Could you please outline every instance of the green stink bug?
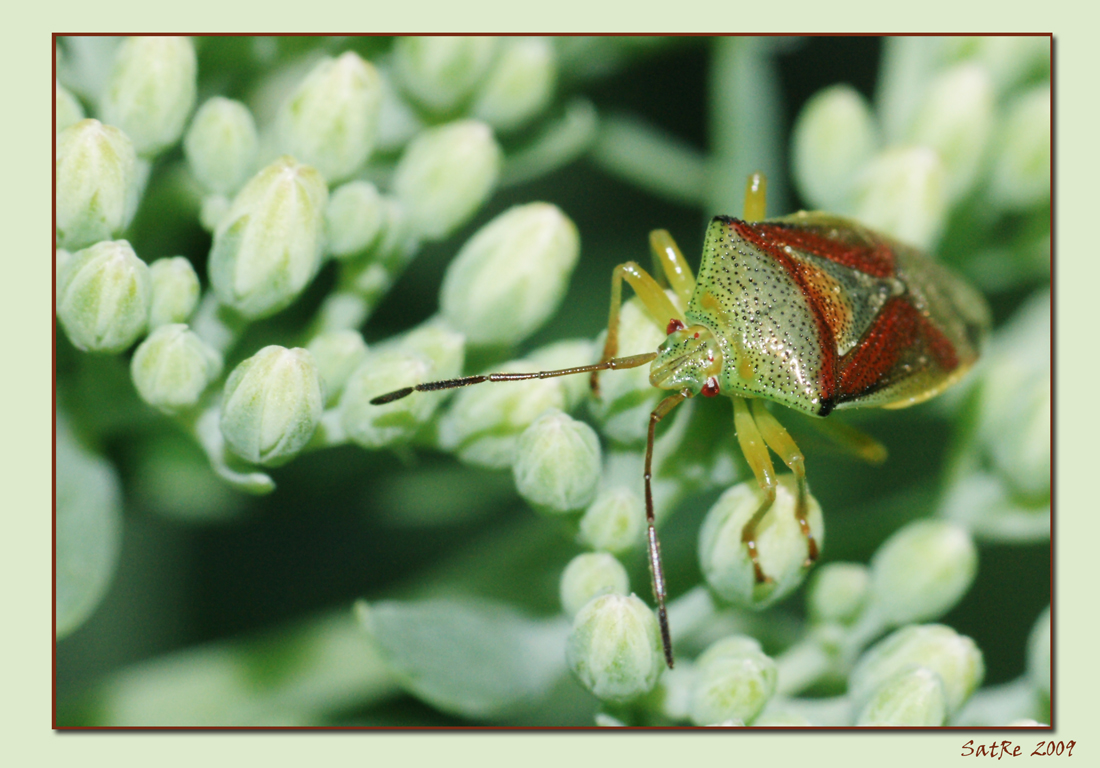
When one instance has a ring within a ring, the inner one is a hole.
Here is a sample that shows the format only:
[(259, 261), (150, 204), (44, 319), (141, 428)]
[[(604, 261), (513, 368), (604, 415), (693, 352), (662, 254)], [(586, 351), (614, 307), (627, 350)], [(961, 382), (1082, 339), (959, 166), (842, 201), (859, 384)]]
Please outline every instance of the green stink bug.
[[(672, 392), (650, 414), (644, 469), (648, 559), (666, 663), (674, 666), (666, 608), (666, 592), (652, 497), (652, 457), (656, 424), (681, 402), (696, 395), (732, 397), (737, 441), (765, 497), (741, 533), (759, 583), (770, 580), (759, 564), (755, 531), (776, 499), (777, 480), (768, 450), (777, 454), (796, 477), (797, 489), (795, 514), (807, 543), (806, 567), (820, 554), (807, 520), (808, 492), (803, 455), (786, 430), (762, 404), (767, 399), (816, 417), (826, 417), (835, 409), (863, 407), (902, 408), (933, 397), (960, 379), (977, 359), (990, 322), (984, 298), (951, 271), (909, 247), (851, 221), (825, 213), (801, 213), (765, 220), (765, 183), (759, 173), (749, 178), (743, 219), (717, 216), (708, 225), (697, 279), (669, 234), (661, 229), (650, 234), (651, 248), (669, 284), (669, 292), (633, 261), (613, 270), (609, 325), (601, 362), (572, 368), (528, 373), (495, 373), (417, 384), (372, 399), (380, 406), (419, 391), (437, 391), (486, 382), (514, 381), (590, 373), (593, 392), (598, 396), (597, 372), (650, 365), (650, 384)], [(616, 358), (623, 280), (630, 285), (653, 319), (666, 327), (667, 338), (654, 352)], [(885, 458), (881, 445), (858, 434), (846, 437), (870, 460)]]

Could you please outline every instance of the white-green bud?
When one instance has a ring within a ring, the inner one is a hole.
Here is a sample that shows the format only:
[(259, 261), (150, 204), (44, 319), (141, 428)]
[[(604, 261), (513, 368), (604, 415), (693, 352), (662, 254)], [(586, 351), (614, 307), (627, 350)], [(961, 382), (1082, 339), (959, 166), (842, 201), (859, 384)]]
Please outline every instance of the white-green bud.
[(450, 323), (465, 334), (470, 345), (509, 346), (521, 342), (541, 327), (559, 307), (580, 253), (580, 242), (576, 227), (556, 206), (546, 203), (531, 203), (509, 209), (481, 228), (462, 248), (447, 269), (440, 293), (441, 311)]
[[(744, 607), (762, 608), (784, 597), (800, 585), (807, 571), (804, 566), (809, 554), (808, 543), (795, 516), (797, 489), (792, 475), (783, 475), (778, 478), (775, 501), (756, 529), (756, 545), (761, 568), (771, 582), (757, 584), (751, 558), (742, 538), (743, 529), (764, 501), (765, 495), (754, 480), (742, 483), (727, 490), (709, 511), (699, 533), (699, 553), (701, 568), (710, 587), (725, 600)], [(824, 525), (820, 505), (810, 494), (807, 501), (807, 520), (819, 549), (824, 544)]]
[(328, 249), (336, 258), (343, 258), (365, 252), (377, 240), (385, 225), (386, 212), (381, 195), (373, 184), (363, 181), (354, 181), (345, 184), (332, 192), (325, 214)]
[(59, 82), (55, 82), (55, 131), (58, 133), (82, 120), (85, 116), (83, 108), (79, 101), (66, 89)]
[(1051, 94), (1049, 84), (1031, 90), (1021, 95), (1012, 103), (996, 142), (990, 190), (994, 200), (1010, 210), (1022, 210), (1049, 200), (1050, 189), (1051, 137)]
[(999, 93), (1003, 93), (1026, 77), (1049, 69), (1051, 56), (1051, 39), (1045, 36), (999, 36), (963, 36), (944, 38), (945, 54), (958, 60), (979, 63), (990, 75)]
[[(442, 449), (453, 452), (465, 463), (495, 469), (511, 467), (515, 456), (519, 435), (548, 409), (568, 410), (584, 395), (575, 388), (586, 386), (582, 376), (527, 380), (500, 385), (470, 387), (460, 391), (439, 423), (438, 442)], [(492, 366), (494, 372), (529, 372), (569, 367), (591, 357), (591, 345), (585, 341), (565, 341), (537, 350), (526, 358)]]
[(952, 608), (970, 587), (977, 570), (977, 550), (969, 534), (965, 529), (943, 520), (916, 520), (891, 536), (877, 551), (871, 561), (871, 591), (870, 602), (875, 612), (892, 625), (899, 625), (938, 618)]
[(58, 317), (71, 342), (79, 349), (97, 352), (121, 352), (135, 342), (146, 330), (152, 295), (152, 286), (148, 266), (135, 254), (128, 241), (102, 241), (72, 255), (58, 273)]
[(307, 346), (317, 366), (324, 388), (327, 406), (335, 403), (339, 398), (349, 377), (367, 357), (367, 346), (360, 333), (354, 330), (335, 330), (318, 335)]
[(238, 365), (229, 376), (225, 386), (221, 417), (221, 432), (234, 453), (253, 463), (274, 466), (288, 461), (308, 443), (318, 425), (323, 407), (323, 395), (317, 368), (309, 352), (301, 348), (288, 349), (274, 345), (264, 348)]
[(926, 667), (916, 666), (903, 669), (880, 684), (857, 717), (856, 724), (860, 726), (917, 726), (938, 727), (944, 725), (947, 714), (944, 687), (939, 675)]
[(369, 350), (367, 356), (347, 380), (340, 403), (342, 425), (350, 440), (365, 448), (380, 448), (408, 441), (429, 421), (447, 392), (416, 392), (404, 398), (385, 405), (372, 405), (369, 400), (395, 390), (420, 383), (451, 378), (460, 374), (464, 360), (464, 348), (462, 336), (437, 326), (429, 326), (405, 335), (386, 345)]
[(217, 96), (206, 101), (197, 111), (184, 138), (183, 148), (192, 174), (207, 190), (224, 195), (233, 195), (254, 172), (259, 150), (259, 141), (253, 116), (246, 106), (240, 102)]
[(180, 138), (196, 97), (196, 57), (191, 39), (184, 37), (130, 37), (118, 48), (113, 69), (101, 102), (101, 112), (105, 122), (118, 126), (130, 136), (138, 153), (147, 156), (153, 155), (173, 144)]
[(935, 149), (944, 164), (948, 197), (953, 200), (961, 198), (971, 190), (982, 166), (993, 122), (994, 106), (993, 88), (987, 70), (976, 64), (962, 64), (941, 74), (930, 85), (918, 110), (910, 130), (910, 139), (915, 143)]
[(1029, 636), (1027, 648), (1027, 672), (1028, 678), (1034, 686), (1046, 696), (1050, 697), (1051, 679), (1051, 614), (1049, 606), (1038, 618)]
[(607, 594), (589, 601), (575, 617), (572, 631), (567, 642), (567, 662), (579, 681), (600, 700), (612, 702), (626, 702), (648, 692), (655, 686), (664, 666), (656, 617), (646, 604), (634, 595)]
[(377, 143), (377, 151), (392, 153), (398, 151), (426, 126), (414, 108), (402, 98), (395, 88), (387, 72), (382, 78), (382, 94), (379, 115)]
[(846, 209), (855, 178), (877, 150), (879, 141), (876, 122), (867, 101), (849, 85), (836, 85), (818, 92), (803, 108), (794, 126), (792, 139), (793, 169), (800, 192), (816, 209), (836, 211)]
[(353, 52), (347, 52), (335, 59), (327, 58), (318, 63), (282, 106), (277, 119), (280, 149), (317, 168), (329, 182), (340, 181), (354, 175), (368, 158), (375, 145), (382, 92), (381, 78), (376, 69)]
[(423, 131), (407, 146), (396, 168), (393, 185), (395, 195), (406, 209), (414, 233), (424, 239), (440, 241), (474, 215), (495, 187), (501, 164), (501, 151), (490, 129), (484, 122), (463, 120)]
[(646, 527), (644, 502), (639, 495), (628, 488), (617, 486), (601, 490), (582, 515), (579, 524), (579, 540), (584, 544), (597, 550), (615, 553), (622, 553), (640, 544)]
[(606, 553), (584, 553), (573, 558), (563, 571), (560, 583), (559, 594), (563, 609), (567, 616), (573, 617), (593, 598), (607, 594), (626, 595), (629, 590), (629, 579), (625, 569), (615, 557)]
[(756, 641), (746, 637), (732, 637), (718, 641), (700, 655), (695, 664), (695, 683), (691, 694), (690, 717), (695, 725), (715, 724), (730, 721), (751, 722), (775, 694), (777, 681), (777, 670), (775, 662), (763, 653)]
[(184, 324), (169, 324), (158, 327), (138, 346), (131, 361), (131, 376), (137, 392), (145, 402), (167, 413), (173, 413), (196, 405), (209, 384), (220, 374), (222, 367), (221, 355), (202, 340)]
[(72, 251), (105, 240), (122, 232), (129, 224), (136, 210), (138, 177), (134, 147), (127, 135), (117, 128), (105, 125), (92, 118), (78, 122), (60, 133), (57, 138), (56, 169), (56, 202), (57, 244)]
[(462, 36), (399, 37), (394, 46), (394, 62), (398, 81), (405, 92), (424, 109), (434, 113), (449, 113), (466, 100), (487, 72), (496, 52), (498, 41), (492, 37)]
[(479, 89), (470, 110), (471, 115), (488, 123), (499, 131), (509, 131), (522, 126), (545, 109), (552, 97), (557, 73), (555, 50), (549, 39), (538, 37), (504, 38), (497, 59), (487, 78)]
[(311, 167), (299, 164), (293, 158), (283, 157), (263, 169), (244, 186), (216, 227), (209, 259), (210, 282), (219, 300), (251, 319), (263, 318), (289, 305), (312, 279), (319, 267), (324, 239), (324, 214), (328, 199), (327, 187), (321, 175)]
[(592, 501), (596, 492), (601, 470), (601, 452), (598, 437), (591, 427), (559, 411), (552, 410), (537, 419), (522, 433), (517, 443), (513, 472), (518, 492), (534, 507), (549, 513), (564, 513), (581, 509)]
[[(651, 384), (649, 378), (650, 366), (641, 366), (631, 369), (601, 372), (599, 376), (600, 398), (589, 400), (589, 410), (599, 423), (603, 434), (618, 443), (635, 444), (645, 441), (651, 412), (664, 393)], [(663, 328), (659, 327), (644, 309), (639, 301), (632, 299), (622, 305), (620, 313), (618, 355), (623, 356), (654, 351), (667, 337)]]
[(818, 569), (811, 580), (807, 593), (807, 603), (808, 611), (815, 621), (822, 622), (848, 624), (855, 620), (862, 612), (869, 594), (870, 578), (868, 569), (861, 563), (828, 563)]
[(854, 204), (852, 209), (855, 218), (865, 225), (893, 236), (906, 243), (926, 249), (932, 246), (940, 235), (945, 223), (948, 209), (947, 178), (942, 161), (935, 151), (927, 147), (891, 148), (872, 159), (857, 179), (853, 195)]
[(172, 323), (183, 323), (190, 317), (198, 302), (200, 291), (199, 279), (189, 260), (182, 256), (157, 259), (148, 267), (152, 285), (152, 301), (149, 316), (149, 329)]
[(910, 625), (897, 631), (875, 645), (861, 657), (849, 678), (849, 692), (860, 712), (878, 688), (899, 672), (914, 667), (924, 667), (936, 673), (942, 681), (948, 717), (958, 711), (981, 682), (984, 675), (984, 664), (980, 650), (972, 640), (943, 625)]
[(199, 223), (206, 231), (213, 233), (217, 230), (218, 226), (229, 211), (232, 204), (231, 200), (223, 194), (213, 193), (203, 197), (199, 213)]

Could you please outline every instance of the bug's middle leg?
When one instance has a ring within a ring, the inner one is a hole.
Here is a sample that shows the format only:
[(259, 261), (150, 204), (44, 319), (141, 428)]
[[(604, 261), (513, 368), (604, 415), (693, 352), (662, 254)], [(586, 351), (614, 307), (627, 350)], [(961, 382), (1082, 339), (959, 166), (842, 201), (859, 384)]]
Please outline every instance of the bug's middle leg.
[(770, 581), (761, 568), (756, 541), (756, 528), (774, 503), (776, 496), (777, 481), (766, 443), (754, 419), (744, 398), (733, 396), (734, 418), (736, 435), (743, 454), (765, 496), (762, 503), (742, 530), (742, 542), (747, 546), (754, 570), (756, 583), (764, 583)]
[(819, 553), (817, 544), (813, 536), (807, 519), (808, 509), (808, 493), (804, 457), (796, 444), (782, 424), (767, 410), (763, 401), (755, 399), (751, 401), (751, 410), (757, 426), (765, 442), (784, 462), (795, 476), (797, 484), (796, 518), (807, 541), (808, 551), (805, 565), (810, 566), (817, 558)]
[[(684, 321), (683, 315), (653, 277), (634, 262), (627, 262), (616, 266), (612, 276), (612, 287), (608, 329), (602, 356), (601, 363), (616, 357), (618, 350), (619, 317), (622, 299), (622, 284), (624, 280), (630, 285), (654, 320), (662, 327), (673, 319)], [(599, 390), (597, 373), (593, 372), (591, 380), (592, 391), (598, 395)]]

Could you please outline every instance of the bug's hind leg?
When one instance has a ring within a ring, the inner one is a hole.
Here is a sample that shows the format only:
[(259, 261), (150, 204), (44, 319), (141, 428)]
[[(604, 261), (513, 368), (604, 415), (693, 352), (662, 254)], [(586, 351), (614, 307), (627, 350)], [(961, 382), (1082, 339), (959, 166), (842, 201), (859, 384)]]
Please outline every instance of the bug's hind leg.
[(756, 582), (761, 583), (770, 581), (761, 568), (756, 542), (756, 529), (775, 501), (777, 481), (766, 443), (751, 413), (745, 399), (734, 396), (734, 418), (736, 434), (741, 449), (765, 497), (762, 503), (742, 530), (742, 541), (747, 547), (753, 565)]
[(817, 544), (813, 536), (807, 519), (808, 509), (808, 491), (805, 470), (804, 456), (786, 430), (780, 423), (767, 409), (763, 401), (753, 399), (751, 403), (751, 410), (757, 426), (765, 442), (784, 462), (795, 476), (797, 484), (796, 518), (807, 541), (808, 551), (805, 565), (809, 566), (817, 559), (819, 552)]

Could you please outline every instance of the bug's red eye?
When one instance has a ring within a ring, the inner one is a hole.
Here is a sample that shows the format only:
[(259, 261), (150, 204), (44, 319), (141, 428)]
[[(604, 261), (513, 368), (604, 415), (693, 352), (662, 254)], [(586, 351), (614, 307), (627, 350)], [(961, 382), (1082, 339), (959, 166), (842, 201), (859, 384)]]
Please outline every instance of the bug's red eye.
[(666, 329), (666, 334), (670, 335), (676, 331), (685, 329), (685, 324), (679, 319), (673, 318), (669, 322)]
[(720, 394), (719, 384), (717, 378), (712, 376), (708, 378), (701, 390), (701, 394), (706, 397), (714, 397)]

